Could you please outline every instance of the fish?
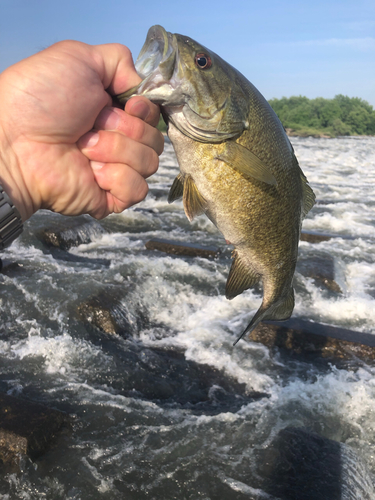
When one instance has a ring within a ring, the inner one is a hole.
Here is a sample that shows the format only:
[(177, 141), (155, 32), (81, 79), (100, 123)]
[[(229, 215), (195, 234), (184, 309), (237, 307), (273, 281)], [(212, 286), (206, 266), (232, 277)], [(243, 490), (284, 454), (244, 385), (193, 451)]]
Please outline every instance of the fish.
[(136, 71), (142, 79), (140, 84), (117, 96), (120, 103), (125, 103), (132, 95), (142, 95), (160, 106), (162, 115), (168, 127), (167, 133), (175, 151), (180, 170), (171, 187), (168, 198), (169, 204), (182, 197), (185, 214), (190, 221), (203, 213), (215, 224), (227, 242), (233, 245), (232, 262), (226, 284), (225, 295), (230, 300), (261, 282), (263, 294), (261, 305), (233, 346), (263, 320), (287, 320), (292, 314), (295, 302), (292, 283), (298, 254), (298, 246), (303, 219), (315, 203), (315, 196), (299, 165), (292, 146), (278, 117), (261, 93), (237, 70), (212, 51), (187, 36), (167, 32), (163, 27), (156, 25), (149, 29), (146, 40), (135, 63)]

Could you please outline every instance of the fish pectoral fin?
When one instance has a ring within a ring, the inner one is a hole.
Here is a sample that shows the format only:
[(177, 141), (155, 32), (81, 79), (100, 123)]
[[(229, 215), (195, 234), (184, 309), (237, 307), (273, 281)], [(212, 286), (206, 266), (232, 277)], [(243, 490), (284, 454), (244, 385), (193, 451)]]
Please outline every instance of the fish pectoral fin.
[(235, 250), (234, 252), (234, 258), (228, 277), (226, 285), (226, 290), (225, 292), (226, 298), (230, 300), (240, 294), (245, 290), (257, 284), (260, 280), (260, 275), (254, 269), (243, 263)]
[(258, 157), (245, 147), (233, 141), (226, 141), (224, 152), (215, 158), (226, 163), (234, 169), (238, 171), (246, 177), (252, 177), (259, 181), (272, 185), (277, 185), (277, 181), (269, 169)]
[(186, 175), (184, 180), (183, 193), (183, 202), (185, 213), (190, 222), (194, 217), (203, 213), (204, 213), (207, 208), (207, 203), (205, 199), (199, 192), (193, 179), (190, 175)]
[(179, 174), (178, 174), (173, 183), (170, 189), (168, 197), (168, 202), (169, 204), (182, 197), (183, 196), (184, 188), (184, 179), (181, 173)]

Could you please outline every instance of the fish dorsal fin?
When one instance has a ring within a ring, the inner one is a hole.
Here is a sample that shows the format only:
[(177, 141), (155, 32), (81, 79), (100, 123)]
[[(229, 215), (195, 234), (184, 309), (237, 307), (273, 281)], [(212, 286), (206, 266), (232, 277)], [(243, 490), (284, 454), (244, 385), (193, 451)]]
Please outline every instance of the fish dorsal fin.
[(225, 294), (227, 299), (232, 299), (243, 292), (245, 290), (257, 284), (260, 280), (260, 275), (254, 269), (243, 263), (236, 251), (234, 251), (233, 254), (234, 258), (229, 274), (226, 285), (226, 290)]
[(184, 179), (183, 194), (183, 201), (185, 213), (190, 222), (194, 217), (203, 213), (204, 213), (207, 207), (207, 203), (203, 196), (199, 192), (193, 179), (190, 175), (186, 175)]
[(168, 203), (171, 203), (180, 198), (183, 196), (184, 186), (184, 180), (182, 175), (181, 173), (177, 175), (177, 176), (174, 180), (174, 181), (170, 189), (168, 197)]
[(276, 185), (277, 183), (275, 178), (269, 169), (258, 157), (245, 147), (233, 141), (228, 141), (224, 144), (225, 146), (224, 151), (218, 156), (215, 158), (224, 162), (247, 177), (251, 177), (271, 185)]
[(293, 150), (293, 162), (296, 164), (299, 171), (302, 183), (302, 221), (306, 217), (307, 213), (311, 210), (315, 203), (316, 198), (314, 193), (312, 189), (309, 185), (307, 179), (299, 165), (298, 161)]
[(302, 200), (302, 220), (312, 208), (314, 206), (316, 197), (312, 189), (309, 185), (307, 179), (301, 170), (301, 176), (303, 193)]

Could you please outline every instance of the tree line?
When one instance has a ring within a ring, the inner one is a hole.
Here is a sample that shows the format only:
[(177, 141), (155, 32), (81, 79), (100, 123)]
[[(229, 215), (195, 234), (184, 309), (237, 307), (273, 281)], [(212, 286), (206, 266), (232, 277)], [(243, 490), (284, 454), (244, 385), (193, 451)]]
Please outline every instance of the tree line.
[[(345, 135), (375, 135), (375, 111), (371, 105), (366, 101), (356, 97), (351, 98), (340, 94), (331, 99), (319, 98), (312, 99), (302, 96), (293, 96), (289, 98), (283, 97), (280, 99), (272, 99), (268, 101), (278, 116), (283, 125), (293, 135), (312, 136), (326, 136), (333, 137)], [(161, 116), (158, 127), (162, 132), (166, 132), (166, 126)]]
[(371, 105), (366, 101), (356, 97), (351, 98), (340, 94), (331, 99), (319, 98), (312, 99), (302, 96), (294, 96), (289, 98), (273, 99), (268, 101), (278, 116), (285, 129), (291, 129), (291, 133), (297, 135), (325, 135), (333, 137), (343, 135), (375, 135), (375, 111)]

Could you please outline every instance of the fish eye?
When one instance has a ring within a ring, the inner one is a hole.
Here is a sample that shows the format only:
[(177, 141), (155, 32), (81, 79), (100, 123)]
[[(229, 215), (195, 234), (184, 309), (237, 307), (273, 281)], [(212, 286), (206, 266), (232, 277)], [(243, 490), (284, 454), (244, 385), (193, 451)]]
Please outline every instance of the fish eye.
[(211, 67), (212, 63), (212, 61), (210, 57), (206, 54), (202, 53), (198, 53), (195, 57), (195, 63), (198, 68), (203, 69), (207, 69)]

